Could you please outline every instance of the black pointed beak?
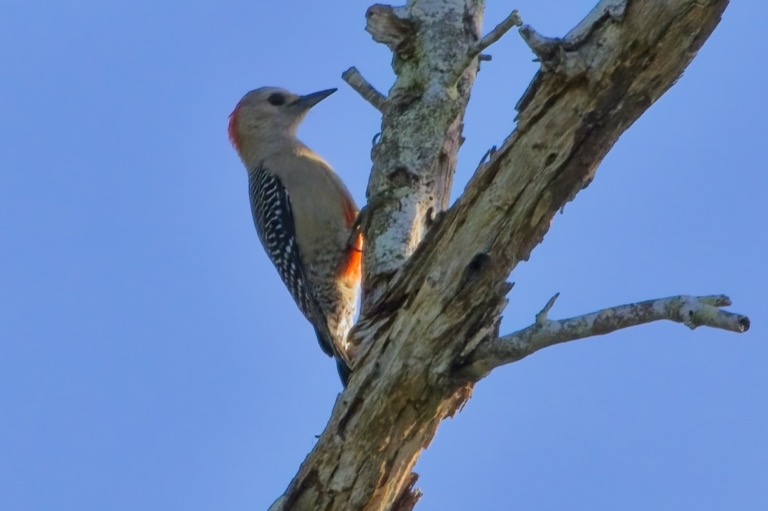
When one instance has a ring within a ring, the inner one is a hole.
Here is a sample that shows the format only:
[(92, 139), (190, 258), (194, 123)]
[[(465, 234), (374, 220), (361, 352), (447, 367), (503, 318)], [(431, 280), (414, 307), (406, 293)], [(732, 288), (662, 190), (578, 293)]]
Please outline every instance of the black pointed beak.
[(314, 106), (318, 103), (332, 94), (338, 90), (335, 88), (320, 91), (302, 96), (298, 97), (291, 106), (297, 107), (302, 110), (308, 109)]

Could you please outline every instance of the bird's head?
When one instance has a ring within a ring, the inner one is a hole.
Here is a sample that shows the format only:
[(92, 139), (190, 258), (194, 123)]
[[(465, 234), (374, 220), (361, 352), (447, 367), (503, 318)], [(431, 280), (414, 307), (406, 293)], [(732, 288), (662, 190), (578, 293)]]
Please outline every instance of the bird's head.
[(237, 151), (242, 155), (247, 145), (255, 146), (271, 138), (285, 136), (295, 136), (298, 127), (309, 110), (315, 105), (336, 91), (335, 88), (300, 96), (281, 88), (271, 87), (264, 87), (248, 92), (239, 102), (230, 116), (228, 131), (230, 140)]

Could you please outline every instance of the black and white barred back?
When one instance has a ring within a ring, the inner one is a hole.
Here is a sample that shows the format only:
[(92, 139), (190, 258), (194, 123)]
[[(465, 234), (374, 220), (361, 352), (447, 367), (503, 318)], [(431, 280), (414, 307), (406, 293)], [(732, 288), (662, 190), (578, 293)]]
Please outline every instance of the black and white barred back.
[(342, 379), (345, 383), (349, 373), (348, 363), (345, 357), (335, 345), (323, 312), (312, 293), (296, 239), (296, 229), (289, 195), (279, 178), (260, 165), (253, 171), (249, 172), (249, 194), (253, 217), (258, 236), (267, 253), (300, 310), (314, 326), (322, 350), (329, 356), (335, 356)]

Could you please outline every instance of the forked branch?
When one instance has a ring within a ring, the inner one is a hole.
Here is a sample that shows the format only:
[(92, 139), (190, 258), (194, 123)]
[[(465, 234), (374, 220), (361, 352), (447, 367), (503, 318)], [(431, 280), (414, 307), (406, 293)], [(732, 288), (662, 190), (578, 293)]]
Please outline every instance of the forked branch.
[(621, 329), (662, 320), (677, 322), (694, 329), (700, 326), (705, 326), (740, 333), (746, 332), (750, 326), (750, 319), (746, 316), (720, 309), (731, 304), (731, 300), (725, 295), (699, 296), (675, 296), (612, 307), (575, 317), (558, 320), (548, 320), (548, 313), (558, 295), (554, 296), (537, 316), (532, 325), (488, 343), (479, 348), (471, 365), (473, 371), (486, 372), (496, 367), (517, 361), (541, 349), (565, 342), (611, 333)]

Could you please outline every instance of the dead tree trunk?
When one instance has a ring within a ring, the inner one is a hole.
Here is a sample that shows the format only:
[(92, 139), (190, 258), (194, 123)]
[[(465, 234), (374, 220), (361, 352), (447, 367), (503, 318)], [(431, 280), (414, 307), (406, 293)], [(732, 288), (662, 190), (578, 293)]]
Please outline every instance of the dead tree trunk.
[(482, 38), (483, 0), (410, 0), (402, 7), (375, 5), (367, 11), (367, 31), (392, 50), (397, 80), (386, 97), (371, 87), (353, 67), (343, 77), (382, 114), (382, 133), (372, 152), (373, 166), (363, 224), (366, 236), (364, 312), (351, 337), (356, 347), (353, 376), (347, 390), (339, 397), (324, 433), (272, 510), (409, 510), (419, 501), (413, 470), (421, 450), (429, 444), (442, 420), (452, 415), (470, 398), (474, 384), (495, 368), (520, 359), (544, 347), (665, 318), (692, 327), (704, 325), (743, 333), (750, 325), (747, 317), (720, 310), (730, 302), (725, 296), (667, 298), (626, 305), (560, 321), (547, 319), (553, 297), (529, 328), (500, 337), (498, 327), (509, 289), (508, 276), (543, 238), (556, 212), (592, 181), (598, 165), (622, 133), (677, 80), (719, 22), (728, 0), (603, 0), (565, 37), (550, 40), (524, 25), (519, 31), (542, 65), (518, 105), (518, 126), (481, 165), (454, 206), (446, 210), (462, 134), (462, 120), (483, 51), (521, 21), (515, 12)]

